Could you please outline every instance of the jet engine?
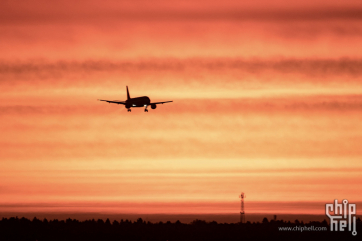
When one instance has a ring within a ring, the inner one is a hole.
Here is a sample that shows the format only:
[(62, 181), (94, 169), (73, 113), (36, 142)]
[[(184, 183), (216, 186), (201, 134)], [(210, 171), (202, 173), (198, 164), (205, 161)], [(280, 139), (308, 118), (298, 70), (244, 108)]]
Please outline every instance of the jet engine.
[(151, 108), (154, 109), (158, 108), (157, 107), (157, 105), (155, 104), (151, 104)]
[(126, 108), (128, 109), (131, 108), (131, 104), (126, 104), (125, 107)]

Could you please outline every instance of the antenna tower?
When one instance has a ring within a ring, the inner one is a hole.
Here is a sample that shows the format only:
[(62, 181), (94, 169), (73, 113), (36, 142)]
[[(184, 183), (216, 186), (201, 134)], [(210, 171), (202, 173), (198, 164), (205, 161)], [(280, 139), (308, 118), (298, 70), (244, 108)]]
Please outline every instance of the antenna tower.
[(245, 223), (245, 218), (244, 203), (244, 198), (246, 197), (244, 193), (242, 192), (240, 196), (239, 196), (241, 199), (241, 203), (240, 218), (240, 223)]

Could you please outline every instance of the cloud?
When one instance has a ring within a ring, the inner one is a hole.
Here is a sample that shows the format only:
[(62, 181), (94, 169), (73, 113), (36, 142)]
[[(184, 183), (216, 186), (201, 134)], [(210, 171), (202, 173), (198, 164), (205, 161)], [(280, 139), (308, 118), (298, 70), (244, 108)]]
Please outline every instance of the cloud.
[[(265, 108), (279, 109), (283, 108), (296, 109), (332, 109), (344, 111), (360, 109), (360, 100), (358, 96), (362, 89), (362, 59), (278, 59), (202, 58), (182, 59), (171, 58), (167, 59), (153, 59), (122, 61), (103, 60), (75, 61), (42, 61), (0, 62), (0, 88), (4, 91), (0, 98), (2, 106), (10, 105), (17, 110), (21, 107), (25, 111), (24, 103), (40, 106), (50, 105), (51, 106), (78, 105), (99, 104), (96, 99), (125, 100), (125, 85), (130, 86), (130, 92), (132, 97), (147, 95), (154, 101), (171, 100), (182, 100), (183, 105), (178, 107), (180, 112), (186, 104), (185, 99), (234, 99), (239, 109), (250, 110), (254, 107), (258, 110)], [(283, 97), (303, 95), (301, 99), (295, 98), (290, 102), (284, 100), (277, 101), (275, 97)], [(261, 99), (254, 103), (252, 98), (271, 98), (270, 103), (261, 104)], [(327, 99), (319, 98), (314, 98), (312, 102), (306, 100), (308, 96), (326, 96)], [(202, 112), (206, 111), (201, 107), (192, 107)], [(348, 100), (337, 96), (350, 96)], [(12, 110), (3, 109), (3, 114)], [(217, 105), (224, 107), (221, 101)], [(118, 105), (115, 109), (124, 108)], [(225, 111), (231, 109), (226, 106)], [(41, 111), (35, 109), (33, 113)]]
[[(288, 75), (290, 74), (308, 77), (318, 77), (323, 79), (319, 80), (327, 83), (336, 77), (351, 77), (340, 81), (354, 81), (362, 76), (362, 59), (350, 59), (346, 58), (336, 59), (319, 59), (315, 58), (297, 59), (293, 58), (261, 59), (229, 58), (188, 58), (184, 59), (180, 58), (149, 58), (151, 59), (125, 61), (103, 60), (71, 61), (23, 61), (19, 62), (9, 61), (0, 61), (0, 69), (1, 83), (12, 82), (19, 80), (26, 81), (31, 81), (47, 83), (61, 81), (67, 81), (76, 85), (80, 82), (86, 83), (97, 82), (101, 81), (92, 79), (92, 75), (100, 75), (109, 79), (114, 77), (114, 75), (122, 75), (122, 78), (141, 77), (141, 81), (147, 77), (154, 77), (151, 75), (157, 75), (158, 79), (162, 79), (166, 76), (175, 79), (180, 79), (192, 77), (199, 77), (198, 82), (209, 81), (220, 81), (220, 77), (224, 76), (229, 78), (231, 77), (237, 82), (244, 80), (236, 77), (252, 76), (265, 77), (266, 74), (269, 79), (275, 75)], [(280, 81), (290, 82), (290, 81), (281, 79)], [(307, 78), (302, 80), (309, 81)], [(204, 79), (211, 77), (211, 79)]]
[[(298, 114), (304, 114), (309, 112), (314, 115), (314, 111), (322, 111), (334, 113), (358, 112), (362, 110), (362, 95), (346, 95), (311, 95), (295, 96), (291, 95), (281, 96), (233, 98), (221, 98), (217, 97), (213, 98), (198, 98), (194, 99), (190, 98), (178, 99), (174, 99), (173, 103), (158, 106), (156, 112), (162, 113), (162, 115), (173, 115), (177, 114), (212, 115), (216, 113), (222, 113), (226, 115), (234, 115), (236, 111), (240, 111), (246, 114), (265, 114), (272, 112), (283, 114), (289, 113)], [(81, 98), (74, 96), (64, 100), (65, 96), (60, 95), (58, 96), (39, 96), (40, 100), (32, 100), (26, 96), (22, 98), (18, 98), (18, 104), (11, 104), (12, 100), (8, 100), (7, 104), (3, 102), (0, 106), (0, 116), (13, 116), (13, 117), (25, 115), (29, 117), (40, 118), (46, 116), (50, 116), (56, 118), (66, 115), (76, 118), (87, 116), (97, 117), (107, 115), (124, 115), (126, 111), (125, 107), (121, 105), (110, 104), (98, 101), (94, 98)], [(144, 114), (142, 108), (137, 108), (133, 110), (138, 114)]]
[(68, 1), (62, 1), (62, 3), (50, 3), (46, 1), (33, 0), (24, 3), (18, 2), (7, 2), (2, 5), (3, 11), (1, 15), (2, 24), (11, 23), (38, 23), (42, 22), (89, 23), (127, 21), (226, 21), (241, 21), (245, 20), (250, 21), (285, 21), (304, 20), (311, 21), (338, 19), (347, 19), (360, 20), (362, 15), (362, 10), (361, 5), (358, 1), (354, 1), (342, 4), (335, 1), (303, 1), (303, 4), (272, 1), (257, 1), (253, 2), (237, 1), (225, 1), (221, 4), (214, 1), (179, 2), (158, 0), (151, 3), (147, 1), (137, 1), (137, 4), (129, 1), (110, 1), (100, 4), (96, 1), (79, 1), (75, 3)]

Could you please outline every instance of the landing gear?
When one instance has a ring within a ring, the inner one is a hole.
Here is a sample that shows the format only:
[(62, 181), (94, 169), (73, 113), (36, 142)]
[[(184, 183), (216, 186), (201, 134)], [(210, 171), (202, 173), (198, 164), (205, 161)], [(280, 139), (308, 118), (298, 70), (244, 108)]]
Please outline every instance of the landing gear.
[(129, 112), (131, 112), (131, 109), (129, 108), (126, 110)]
[(148, 112), (147, 108), (146, 110), (145, 108), (144, 112)]

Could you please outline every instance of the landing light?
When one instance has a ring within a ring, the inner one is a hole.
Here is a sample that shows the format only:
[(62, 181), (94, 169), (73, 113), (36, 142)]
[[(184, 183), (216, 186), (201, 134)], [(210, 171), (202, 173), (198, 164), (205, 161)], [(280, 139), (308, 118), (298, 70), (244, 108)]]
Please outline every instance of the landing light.
[(136, 106), (136, 104), (133, 104), (133, 106)]

